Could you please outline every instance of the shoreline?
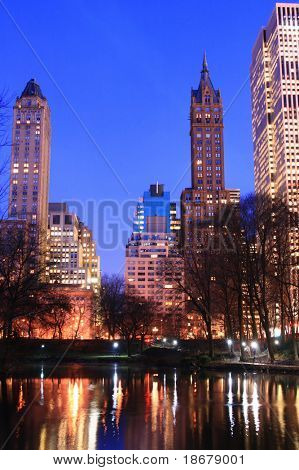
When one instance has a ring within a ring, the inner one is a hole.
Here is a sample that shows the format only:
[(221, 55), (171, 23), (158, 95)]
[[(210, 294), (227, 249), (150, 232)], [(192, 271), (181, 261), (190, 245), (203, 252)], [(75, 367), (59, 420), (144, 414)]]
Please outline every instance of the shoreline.
[[(84, 366), (99, 367), (107, 365), (117, 364), (125, 366), (138, 366), (142, 368), (154, 367), (159, 368), (178, 368), (184, 370), (189, 370), (194, 372), (215, 371), (237, 372), (241, 373), (252, 372), (264, 373), (289, 374), (299, 375), (299, 364), (268, 363), (225, 361), (211, 361), (204, 364), (197, 363), (186, 358), (181, 361), (166, 361), (153, 360), (140, 356), (105, 356), (65, 357), (62, 360), (58, 357), (29, 357), (21, 364), (25, 367), (44, 365), (42, 366), (79, 366), (84, 368)], [(20, 365), (18, 361), (12, 362), (8, 366), (6, 370), (2, 369), (4, 373), (8, 374)]]

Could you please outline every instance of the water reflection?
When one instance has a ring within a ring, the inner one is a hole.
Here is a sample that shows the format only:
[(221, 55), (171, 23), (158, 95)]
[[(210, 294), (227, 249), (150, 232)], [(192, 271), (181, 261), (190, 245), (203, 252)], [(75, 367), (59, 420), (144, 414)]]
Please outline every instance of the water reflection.
[[(298, 377), (247, 374), (213, 373), (207, 375), (191, 374), (180, 370), (148, 371), (114, 366), (94, 369), (85, 368), (60, 368), (54, 378), (47, 378), (49, 371), (44, 368), (25, 377), (16, 377), (0, 382), (0, 442), (4, 442), (12, 429), (17, 428), (6, 447), (12, 449), (208, 449), (299, 449), (299, 429), (298, 412), (299, 408)], [(19, 420), (25, 411), (25, 416)]]

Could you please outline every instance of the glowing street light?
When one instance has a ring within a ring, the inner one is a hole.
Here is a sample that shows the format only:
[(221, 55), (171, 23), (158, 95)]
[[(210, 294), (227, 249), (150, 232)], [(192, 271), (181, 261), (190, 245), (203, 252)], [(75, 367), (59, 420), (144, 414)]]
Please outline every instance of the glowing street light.
[(42, 343), (41, 348), (45, 348), (45, 345), (43, 344)]
[(246, 341), (245, 343), (243, 340), (242, 345), (243, 348), (246, 347)]
[(233, 340), (231, 339), (227, 339), (227, 344), (230, 349), (230, 352), (233, 353)]
[(277, 338), (274, 342), (275, 345), (279, 345), (279, 341)]
[(256, 351), (258, 348), (258, 343), (256, 341), (252, 341), (251, 344), (251, 349), (253, 350), (254, 356), (254, 361), (255, 363), (256, 355)]
[(162, 343), (166, 343), (167, 342), (167, 338), (164, 337), (162, 341), (164, 342)]
[(114, 352), (114, 356), (118, 355), (118, 353), (119, 343), (115, 341), (114, 341), (112, 345)]
[(173, 345), (176, 346), (178, 345), (178, 341), (177, 340), (173, 340)]

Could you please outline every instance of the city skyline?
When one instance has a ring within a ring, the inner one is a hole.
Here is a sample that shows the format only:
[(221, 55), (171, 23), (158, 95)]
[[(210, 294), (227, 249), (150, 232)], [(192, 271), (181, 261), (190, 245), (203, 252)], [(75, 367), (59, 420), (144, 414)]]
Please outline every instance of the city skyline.
[[(33, 49), (46, 65), (50, 73), (66, 95), (68, 106), (28, 45), (19, 38), (7, 15), (3, 33), (11, 48), (20, 47), (22, 70), (26, 70), (26, 77), (16, 72), (16, 64), (11, 64), (8, 53), (4, 65), (5, 73), (3, 79), (13, 94), (18, 94), (30, 77), (35, 76), (47, 96), (52, 112), (52, 143), (50, 200), (79, 200), (85, 207), (88, 200), (99, 201), (112, 200), (119, 204), (128, 199), (135, 200), (144, 187), (158, 178), (172, 191), (172, 198), (178, 201), (182, 189), (189, 186), (189, 159), (188, 114), (190, 86), (199, 80), (203, 50), (206, 50), (213, 78), (222, 91), (225, 114), (225, 131), (226, 187), (241, 187), (241, 195), (253, 189), (253, 161), (249, 81), (248, 74), (252, 46), (261, 27), (266, 22), (274, 7), (274, 1), (269, 1), (258, 8), (255, 15), (248, 15), (251, 24), (242, 28), (243, 47), (245, 42), (249, 54), (241, 52), (239, 45), (235, 43), (234, 60), (238, 59), (238, 69), (232, 67), (233, 59), (227, 48), (227, 40), (212, 44), (208, 34), (210, 25), (206, 24), (199, 37), (196, 30), (186, 33), (186, 23), (194, 21), (186, 12), (180, 20), (181, 8), (176, 4), (170, 14), (165, 7), (160, 8), (160, 21), (152, 25), (154, 11), (150, 9), (148, 23), (144, 17), (144, 13), (133, 2), (129, 6), (123, 27), (126, 31), (125, 39), (131, 43), (135, 36), (142, 35), (142, 44), (152, 61), (146, 61), (137, 49), (129, 56), (131, 65), (142, 58), (139, 69), (129, 75), (128, 63), (121, 76), (123, 104), (121, 108), (125, 118), (117, 132), (118, 139), (112, 138), (112, 115), (108, 108), (108, 102), (111, 98), (110, 87), (115, 89), (119, 66), (123, 61), (123, 46), (119, 45), (119, 31), (112, 46), (118, 53), (113, 67), (112, 59), (95, 52), (93, 61), (86, 57), (82, 62), (82, 50), (77, 51), (80, 62), (89, 66), (75, 74), (74, 83), (67, 83), (70, 77), (71, 64), (66, 60), (65, 69), (61, 76), (59, 70), (51, 70), (51, 51), (47, 50), (42, 53), (34, 42), (36, 28), (28, 29), (31, 19), (22, 13), (22, 6), (19, 2), (17, 20), (21, 18), (25, 21), (23, 34), (28, 35)], [(84, 215), (79, 214), (91, 228), (96, 227), (95, 236), (99, 244), (103, 271), (113, 272), (123, 269), (125, 236), (114, 250), (100, 247), (104, 228), (98, 220), (91, 225)], [(176, 21), (183, 27), (185, 36), (179, 35), (180, 48), (166, 56), (169, 46), (168, 42), (161, 39), (166, 10), (171, 16), (167, 26), (170, 37), (173, 41)], [(105, 14), (117, 13), (115, 21), (119, 21), (118, 15), (123, 15), (122, 7), (116, 3), (113, 7), (104, 9), (98, 17), (104, 41), (112, 38), (102, 23)], [(212, 11), (216, 19), (217, 29), (213, 34), (213, 39), (223, 37), (224, 27), (221, 21), (222, 6), (217, 4)], [(133, 8), (145, 26), (144, 34), (135, 29), (129, 34), (129, 27)], [(93, 140), (99, 143), (127, 190), (122, 185), (110, 170), (94, 145)], [(104, 61), (99, 87), (90, 88), (90, 69), (99, 74), (99, 65)], [(96, 24), (81, 5), (83, 28), (91, 21), (92, 26), (89, 37), (98, 33)], [(145, 91), (145, 86), (150, 99), (146, 100), (147, 106), (144, 112), (136, 114), (137, 106)], [(251, 6), (240, 6), (239, 14), (255, 10), (254, 1)], [(152, 26), (159, 44), (159, 51), (151, 43)], [(184, 46), (190, 39), (190, 34), (197, 38), (190, 50)], [(124, 224), (117, 216), (114, 220), (120, 233)], [(137, 169), (135, 159), (142, 151), (142, 165)], [(93, 90), (93, 103), (98, 105), (91, 108), (89, 98), (89, 89)], [(225, 32), (229, 30), (231, 18), (226, 14)], [(240, 120), (237, 108), (241, 105), (245, 116)], [(153, 105), (158, 106), (156, 119), (149, 119), (154, 113)], [(80, 117), (81, 123), (73, 116), (71, 106)], [(54, 17), (54, 24), (61, 26), (59, 18)], [(71, 52), (70, 45), (67, 41), (65, 52)], [(72, 24), (68, 24), (69, 33), (74, 33)], [(164, 126), (171, 115), (171, 126)], [(120, 102), (113, 95), (111, 103)], [(131, 124), (126, 123), (128, 115), (132, 118)], [(53, 48), (57, 47), (57, 40), (53, 40)], [(208, 12), (203, 4), (202, 14)], [(128, 232), (131, 228), (127, 223), (125, 228)], [(89, 137), (84, 130), (84, 125), (88, 129)], [(8, 2), (7, 9), (14, 9)], [(43, 46), (42, 36), (38, 45)], [(189, 2), (191, 11), (194, 2)], [(237, 93), (236, 101), (230, 105)], [(173, 171), (167, 171), (170, 164)], [(62, 31), (58, 28), (58, 38)], [(184, 73), (180, 72), (183, 64)]]
[[(197, 465), (249, 466), (262, 459), (247, 452), (253, 450), (299, 450), (299, 2), (264, 0), (216, 2), (181, 1), (143, 2), (131, 0), (56, 2), (28, 5), (18, 0), (0, 0), (0, 39), (3, 53), (0, 95), (0, 423), (0, 450), (13, 451), (5, 461), (35, 467), (54, 465), (149, 465), (193, 468)], [(264, 460), (277, 469), (285, 457), (269, 452)], [(15, 450), (54, 450), (37, 458), (31, 453), (16, 454)]]

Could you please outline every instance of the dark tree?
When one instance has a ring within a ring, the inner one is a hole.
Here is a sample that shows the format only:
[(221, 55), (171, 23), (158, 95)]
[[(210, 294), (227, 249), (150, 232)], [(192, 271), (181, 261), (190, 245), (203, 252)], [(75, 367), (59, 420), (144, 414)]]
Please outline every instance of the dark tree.
[(120, 313), (122, 309), (124, 301), (124, 282), (123, 277), (116, 275), (104, 275), (102, 278), (100, 293), (96, 296), (95, 305), (95, 311), (97, 323), (103, 324), (104, 328), (107, 330), (109, 338), (115, 339)]
[(117, 330), (120, 336), (126, 340), (128, 356), (130, 356), (132, 343), (139, 338), (141, 339), (141, 343), (143, 343), (145, 336), (148, 334), (153, 323), (154, 315), (154, 309), (152, 303), (137, 296), (131, 295), (125, 295), (124, 300), (120, 314), (118, 317)]
[(212, 229), (208, 232), (202, 232), (202, 240), (201, 247), (195, 246), (188, 246), (187, 248), (178, 250), (176, 255), (178, 260), (183, 260), (184, 277), (181, 276), (182, 262), (175, 263), (166, 259), (164, 265), (164, 271), (168, 273), (168, 277), (170, 277), (175, 290), (179, 293), (184, 293), (186, 301), (186, 311), (195, 312), (203, 321), (208, 342), (210, 356), (214, 357), (214, 349), (212, 329), (212, 322), (215, 317), (215, 301), (214, 303), (216, 289), (215, 278), (215, 252), (213, 246)]
[(20, 318), (26, 320), (28, 324), (29, 333), (31, 333), (34, 320), (40, 319), (44, 315), (49, 314), (54, 308), (60, 309), (67, 304), (67, 299), (62, 300), (63, 295), (55, 296), (51, 292), (51, 286), (45, 283), (46, 270), (47, 266), (46, 258), (46, 254), (36, 227), (34, 229), (24, 221), (17, 221), (3, 220), (0, 225), (0, 321), (3, 339), (10, 339), (16, 336), (18, 331), (17, 322)]

